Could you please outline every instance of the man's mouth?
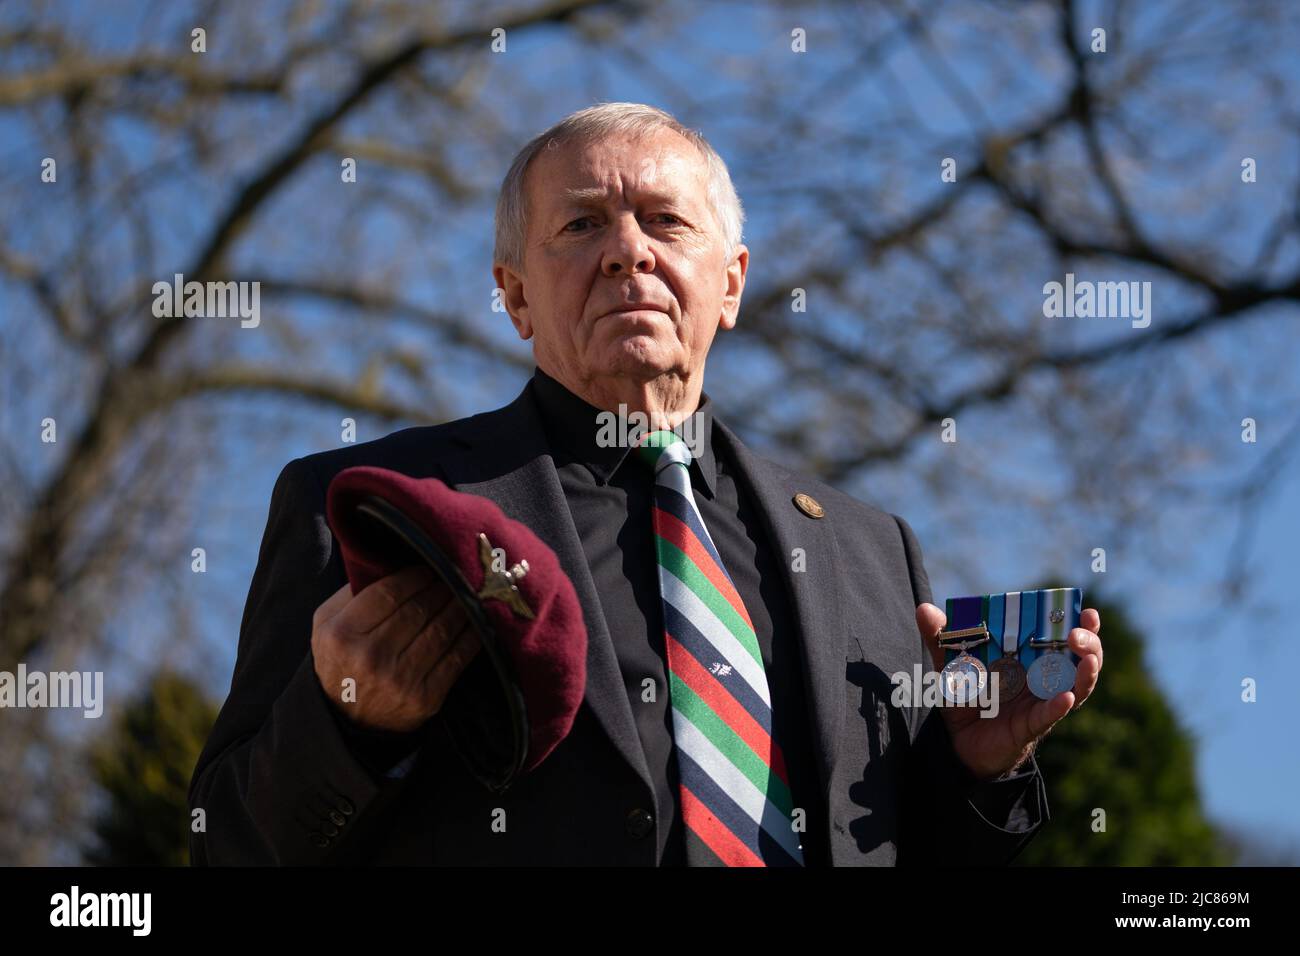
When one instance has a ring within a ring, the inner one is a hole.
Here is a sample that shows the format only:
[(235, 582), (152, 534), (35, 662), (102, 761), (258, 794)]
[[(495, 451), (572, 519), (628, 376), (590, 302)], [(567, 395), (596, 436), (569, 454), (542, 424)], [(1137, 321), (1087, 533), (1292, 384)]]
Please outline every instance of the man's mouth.
[(633, 306), (623, 306), (606, 313), (604, 317), (612, 317), (616, 316), (633, 319), (638, 318), (652, 319), (656, 316), (667, 316), (667, 311), (656, 307), (647, 305), (637, 305)]

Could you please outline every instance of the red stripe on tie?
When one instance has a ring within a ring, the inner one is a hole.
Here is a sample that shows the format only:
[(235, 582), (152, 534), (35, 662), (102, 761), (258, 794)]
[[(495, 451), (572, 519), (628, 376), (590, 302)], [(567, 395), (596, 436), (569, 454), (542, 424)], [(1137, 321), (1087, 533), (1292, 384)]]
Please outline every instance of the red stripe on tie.
[(728, 866), (765, 866), (764, 861), (722, 823), (695, 794), (683, 785), (680, 790), (684, 823)]
[(788, 778), (780, 751), (771, 737), (736, 698), (678, 641), (665, 630), (664, 635), (668, 651), (670, 670), (682, 680), (713, 710), (788, 787)]
[(729, 579), (689, 527), (674, 515), (656, 506), (654, 510), (656, 533), (678, 547), (694, 563), (745, 622), (752, 632), (754, 628), (743, 602)]

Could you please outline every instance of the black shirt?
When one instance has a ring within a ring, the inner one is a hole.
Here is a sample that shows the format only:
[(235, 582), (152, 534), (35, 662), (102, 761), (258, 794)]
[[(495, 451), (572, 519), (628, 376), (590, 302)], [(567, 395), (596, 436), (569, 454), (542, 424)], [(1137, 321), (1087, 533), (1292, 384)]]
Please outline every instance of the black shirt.
[[(672, 825), (660, 827), (659, 865), (685, 865), (687, 839), (692, 841), (691, 859), (713, 857), (701, 841), (686, 831), (681, 819), (663, 636), (663, 623), (651, 515), (654, 475), (623, 446), (602, 447), (598, 439), (598, 410), (537, 367), (530, 385), (540, 410), (561, 485), (589, 565), (618, 660), (650, 772), (656, 784), (659, 811)], [(692, 488), (701, 516), (752, 620), (765, 667), (772, 706), (773, 736), (785, 754), (794, 806), (806, 811), (807, 829), (802, 841), (806, 866), (827, 866), (827, 832), (819, 799), (797, 637), (780, 568), (749, 491), (737, 481), (734, 465), (714, 442), (711, 399), (703, 392), (697, 411), (700, 456), (689, 465)], [(646, 678), (653, 680), (654, 700), (644, 701)]]

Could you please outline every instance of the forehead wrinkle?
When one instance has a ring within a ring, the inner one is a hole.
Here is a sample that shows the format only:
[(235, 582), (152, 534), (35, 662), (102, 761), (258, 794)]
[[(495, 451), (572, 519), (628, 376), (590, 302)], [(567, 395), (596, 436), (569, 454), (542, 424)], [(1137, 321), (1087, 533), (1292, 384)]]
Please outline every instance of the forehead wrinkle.
[[(616, 191), (605, 187), (574, 187), (560, 189), (560, 200), (563, 207), (576, 206), (597, 206), (603, 204)], [(630, 183), (626, 191), (637, 198), (642, 199), (675, 202), (680, 202), (682, 197), (679, 190), (665, 190), (653, 188), (640, 188), (634, 183)]]
[(595, 204), (605, 199), (609, 191), (602, 187), (575, 187), (563, 189), (561, 193), (561, 198), (565, 203), (574, 204)]

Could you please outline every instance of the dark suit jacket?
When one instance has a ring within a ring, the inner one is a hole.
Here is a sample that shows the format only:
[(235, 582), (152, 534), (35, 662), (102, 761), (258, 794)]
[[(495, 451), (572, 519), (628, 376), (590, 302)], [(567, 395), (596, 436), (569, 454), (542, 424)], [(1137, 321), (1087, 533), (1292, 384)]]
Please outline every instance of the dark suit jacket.
[[(559, 864), (654, 865), (661, 818), (629, 703), (583, 550), (570, 518), (531, 393), (527, 387), (509, 406), (442, 425), (402, 430), (376, 441), (294, 459), (279, 474), (242, 623), (231, 689), (194, 771), (190, 807), (204, 809), (205, 830), (190, 836), (195, 864)], [(587, 691), (570, 733), (541, 766), (503, 795), (492, 795), (466, 772), (431, 721), (418, 760), (401, 780), (375, 773), (351, 750), (314, 672), (310, 644), (313, 611), (347, 579), (324, 513), (325, 489), (338, 470), (360, 464), (386, 467), (489, 498), (554, 548), (582, 603), (589, 636)], [(816, 766), (829, 828), (829, 857), (835, 865), (1003, 863), (1013, 856), (1047, 817), (1045, 790), (1035, 761), (1007, 779), (978, 784), (956, 758), (939, 712), (893, 706), (890, 675), (923, 660), (914, 605), (933, 599), (918, 544), (907, 522), (750, 452), (716, 417), (714, 423), (766, 518), (772, 546), (780, 553), (798, 625)], [(791, 500), (802, 491), (822, 504), (826, 517), (811, 520)], [(797, 547), (806, 555), (806, 571), (793, 571), (789, 557)]]

